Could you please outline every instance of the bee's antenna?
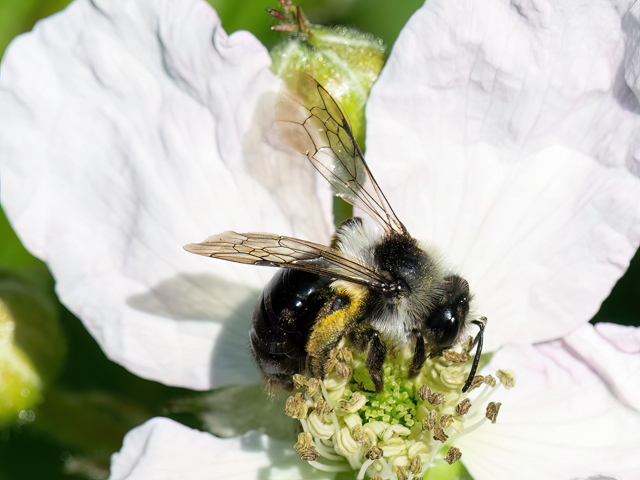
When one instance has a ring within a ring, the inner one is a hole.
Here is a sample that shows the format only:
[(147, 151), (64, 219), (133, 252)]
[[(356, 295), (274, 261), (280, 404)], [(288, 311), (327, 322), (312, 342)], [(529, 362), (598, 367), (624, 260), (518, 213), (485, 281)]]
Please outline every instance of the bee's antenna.
[(481, 355), (483, 343), (483, 336), (484, 330), (486, 323), (486, 317), (483, 317), (479, 320), (475, 320), (471, 322), (479, 327), (479, 331), (477, 335), (474, 340), (474, 346), (477, 345), (476, 353), (475, 354), (473, 363), (468, 377), (462, 389), (462, 392), (465, 393), (470, 386), (475, 376), (479, 363)]

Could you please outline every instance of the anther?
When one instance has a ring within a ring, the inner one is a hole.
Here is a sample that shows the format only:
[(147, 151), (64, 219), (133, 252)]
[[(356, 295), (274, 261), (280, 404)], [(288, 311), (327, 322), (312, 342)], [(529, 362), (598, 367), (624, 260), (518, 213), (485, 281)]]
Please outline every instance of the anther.
[(422, 464), (419, 456), (414, 456), (409, 467), (409, 471), (413, 474), (416, 475), (422, 472)]
[(409, 476), (407, 471), (404, 467), (400, 466), (396, 466), (394, 469), (395, 472), (398, 480), (408, 480)]
[(416, 393), (421, 400), (426, 401), (429, 396), (431, 395), (431, 391), (429, 387), (425, 384), (423, 384), (416, 392)]
[(472, 405), (470, 400), (467, 398), (465, 398), (457, 404), (455, 411), (456, 411), (456, 415), (460, 415), (461, 416), (466, 415), (469, 411)]
[(351, 430), (351, 435), (356, 442), (357, 444), (361, 446), (365, 444), (365, 443), (368, 438), (366, 435), (362, 426), (356, 425)]
[(375, 445), (374, 445), (367, 449), (367, 450), (365, 454), (365, 457), (370, 460), (377, 460), (383, 457), (384, 451), (383, 453), (383, 449)]
[(426, 430), (431, 431), (434, 429), (436, 423), (437, 415), (436, 410), (430, 410), (428, 415), (423, 419), (423, 426)]
[(294, 385), (295, 389), (299, 389), (305, 385), (306, 381), (306, 377), (300, 374), (294, 374), (292, 378)]
[(480, 386), (484, 383), (484, 377), (481, 375), (476, 375), (473, 379), (468, 389), (467, 388), (467, 393), (471, 392), (472, 391)]
[(318, 459), (319, 455), (313, 444), (313, 439), (311, 434), (307, 432), (303, 432), (298, 435), (298, 442), (294, 445), (294, 449), (300, 454), (302, 460), (307, 461), (314, 461)]
[(464, 351), (460, 353), (449, 350), (445, 350), (442, 355), (447, 360), (453, 364), (463, 364), (467, 362), (469, 358), (468, 353)]
[(445, 402), (445, 397), (443, 393), (437, 392), (432, 392), (430, 388), (424, 383), (415, 393), (424, 401), (428, 401), (431, 405), (436, 406), (441, 404)]
[(350, 367), (347, 364), (340, 362), (336, 365), (336, 372), (339, 377), (345, 379), (350, 377), (352, 372)]
[(516, 385), (516, 374), (511, 370), (497, 370), (496, 375), (504, 387), (508, 390), (512, 388)]
[(343, 362), (349, 364), (353, 359), (353, 355), (350, 349), (346, 347), (342, 347), (344, 348), (341, 348), (338, 354), (338, 359)]
[(330, 415), (333, 411), (333, 408), (330, 407), (324, 399), (323, 397), (319, 397), (314, 406), (317, 412), (320, 416), (326, 416)]
[(460, 450), (456, 447), (451, 446), (453, 447), (450, 447), (444, 459), (450, 465), (456, 462), (461, 458), (462, 454)]
[(443, 428), (448, 428), (452, 424), (454, 420), (452, 415), (446, 414), (445, 414), (440, 417), (438, 424)]
[(300, 374), (296, 374), (292, 377), (295, 389), (306, 387), (305, 394), (307, 396), (312, 396), (318, 393), (320, 386), (320, 381), (316, 378), (310, 378), (308, 379), (304, 376)]
[(345, 411), (343, 412), (353, 413), (357, 411), (361, 408), (366, 404), (366, 397), (359, 392), (355, 392), (352, 397), (348, 402), (344, 400), (340, 401), (340, 410)]
[(303, 419), (307, 417), (308, 406), (302, 394), (299, 391), (295, 396), (291, 396), (287, 399), (285, 409), (285, 413), (286, 415), (296, 419)]
[(436, 406), (441, 404), (444, 403), (445, 399), (445, 395), (443, 393), (439, 392), (434, 392), (429, 396), (427, 400), (431, 405)]
[(449, 437), (447, 435), (442, 427), (438, 425), (434, 429), (433, 439), (443, 443), (446, 442)]
[(495, 424), (496, 422), (497, 417), (501, 404), (500, 402), (490, 402), (487, 406), (486, 413), (486, 417), (490, 420), (492, 424)]
[(486, 384), (493, 388), (495, 387), (497, 383), (494, 377), (490, 374), (484, 377), (484, 384)]
[(339, 363), (338, 359), (334, 357), (329, 360), (326, 365), (327, 373), (329, 373), (333, 371), (337, 366)]

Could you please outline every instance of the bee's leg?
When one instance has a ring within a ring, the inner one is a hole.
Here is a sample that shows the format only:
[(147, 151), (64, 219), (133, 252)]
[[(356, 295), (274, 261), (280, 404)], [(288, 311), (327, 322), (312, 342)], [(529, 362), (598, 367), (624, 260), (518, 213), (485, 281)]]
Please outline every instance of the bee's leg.
[(384, 387), (384, 378), (382, 372), (382, 366), (386, 358), (387, 351), (386, 347), (380, 338), (378, 333), (375, 329), (369, 328), (359, 328), (350, 333), (349, 338), (355, 349), (361, 352), (368, 351), (367, 357), (365, 361), (365, 365), (369, 372), (370, 376), (375, 388), (375, 393), (380, 393)]
[(341, 336), (336, 340), (328, 343), (321, 346), (309, 355), (310, 362), (309, 363), (309, 370), (312, 377), (319, 379), (323, 379), (327, 373), (327, 368), (331, 359), (331, 352), (339, 343), (342, 336)]
[(424, 338), (420, 332), (416, 332), (416, 341), (413, 358), (411, 364), (409, 368), (409, 378), (410, 378), (418, 374), (425, 362), (427, 357), (426, 352)]
[[(346, 296), (339, 296), (334, 299), (326, 316), (317, 321), (312, 330), (307, 343), (306, 348), (309, 358), (309, 369), (312, 376), (316, 378), (323, 379), (327, 372), (327, 365), (330, 359), (330, 354), (331, 350), (337, 347), (343, 336), (351, 330), (356, 322), (359, 306), (359, 302)], [(339, 306), (334, 306), (337, 302)]]
[(382, 366), (386, 358), (387, 352), (386, 346), (384, 344), (381, 340), (377, 331), (373, 330), (372, 331), (369, 349), (365, 365), (369, 372), (371, 378), (374, 384), (376, 393), (381, 393), (384, 388), (384, 378), (382, 372)]

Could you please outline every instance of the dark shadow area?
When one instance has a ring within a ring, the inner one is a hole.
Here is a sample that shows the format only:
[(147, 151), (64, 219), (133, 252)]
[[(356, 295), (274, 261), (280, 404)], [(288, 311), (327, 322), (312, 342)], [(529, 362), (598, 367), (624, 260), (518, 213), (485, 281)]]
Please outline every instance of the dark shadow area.
[(637, 304), (640, 293), (640, 251), (638, 251), (633, 258), (627, 271), (623, 277), (616, 284), (611, 293), (603, 302), (600, 309), (591, 321), (592, 324), (603, 322), (608, 322), (631, 326), (640, 326), (640, 311)]
[(640, 104), (638, 99), (628, 85), (624, 76), (625, 74), (623, 65), (621, 65), (617, 72), (612, 89), (614, 97), (617, 102), (623, 109), (636, 114), (640, 113)]

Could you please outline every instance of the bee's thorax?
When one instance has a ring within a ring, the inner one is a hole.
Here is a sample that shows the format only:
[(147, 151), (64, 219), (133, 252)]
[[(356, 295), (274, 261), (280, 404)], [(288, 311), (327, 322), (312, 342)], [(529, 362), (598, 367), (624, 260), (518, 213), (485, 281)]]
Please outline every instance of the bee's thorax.
[(370, 290), (366, 291), (367, 298), (364, 303), (367, 311), (363, 313), (371, 326), (378, 331), (384, 340), (392, 346), (406, 346), (411, 340), (413, 333), (437, 306), (442, 299), (445, 287), (445, 269), (439, 253), (434, 247), (426, 251), (411, 235), (388, 235), (375, 231), (359, 218), (355, 217), (344, 222), (337, 231), (334, 240), (335, 247), (357, 258), (366, 264), (375, 266), (378, 272), (398, 284), (399, 288), (386, 293)]

